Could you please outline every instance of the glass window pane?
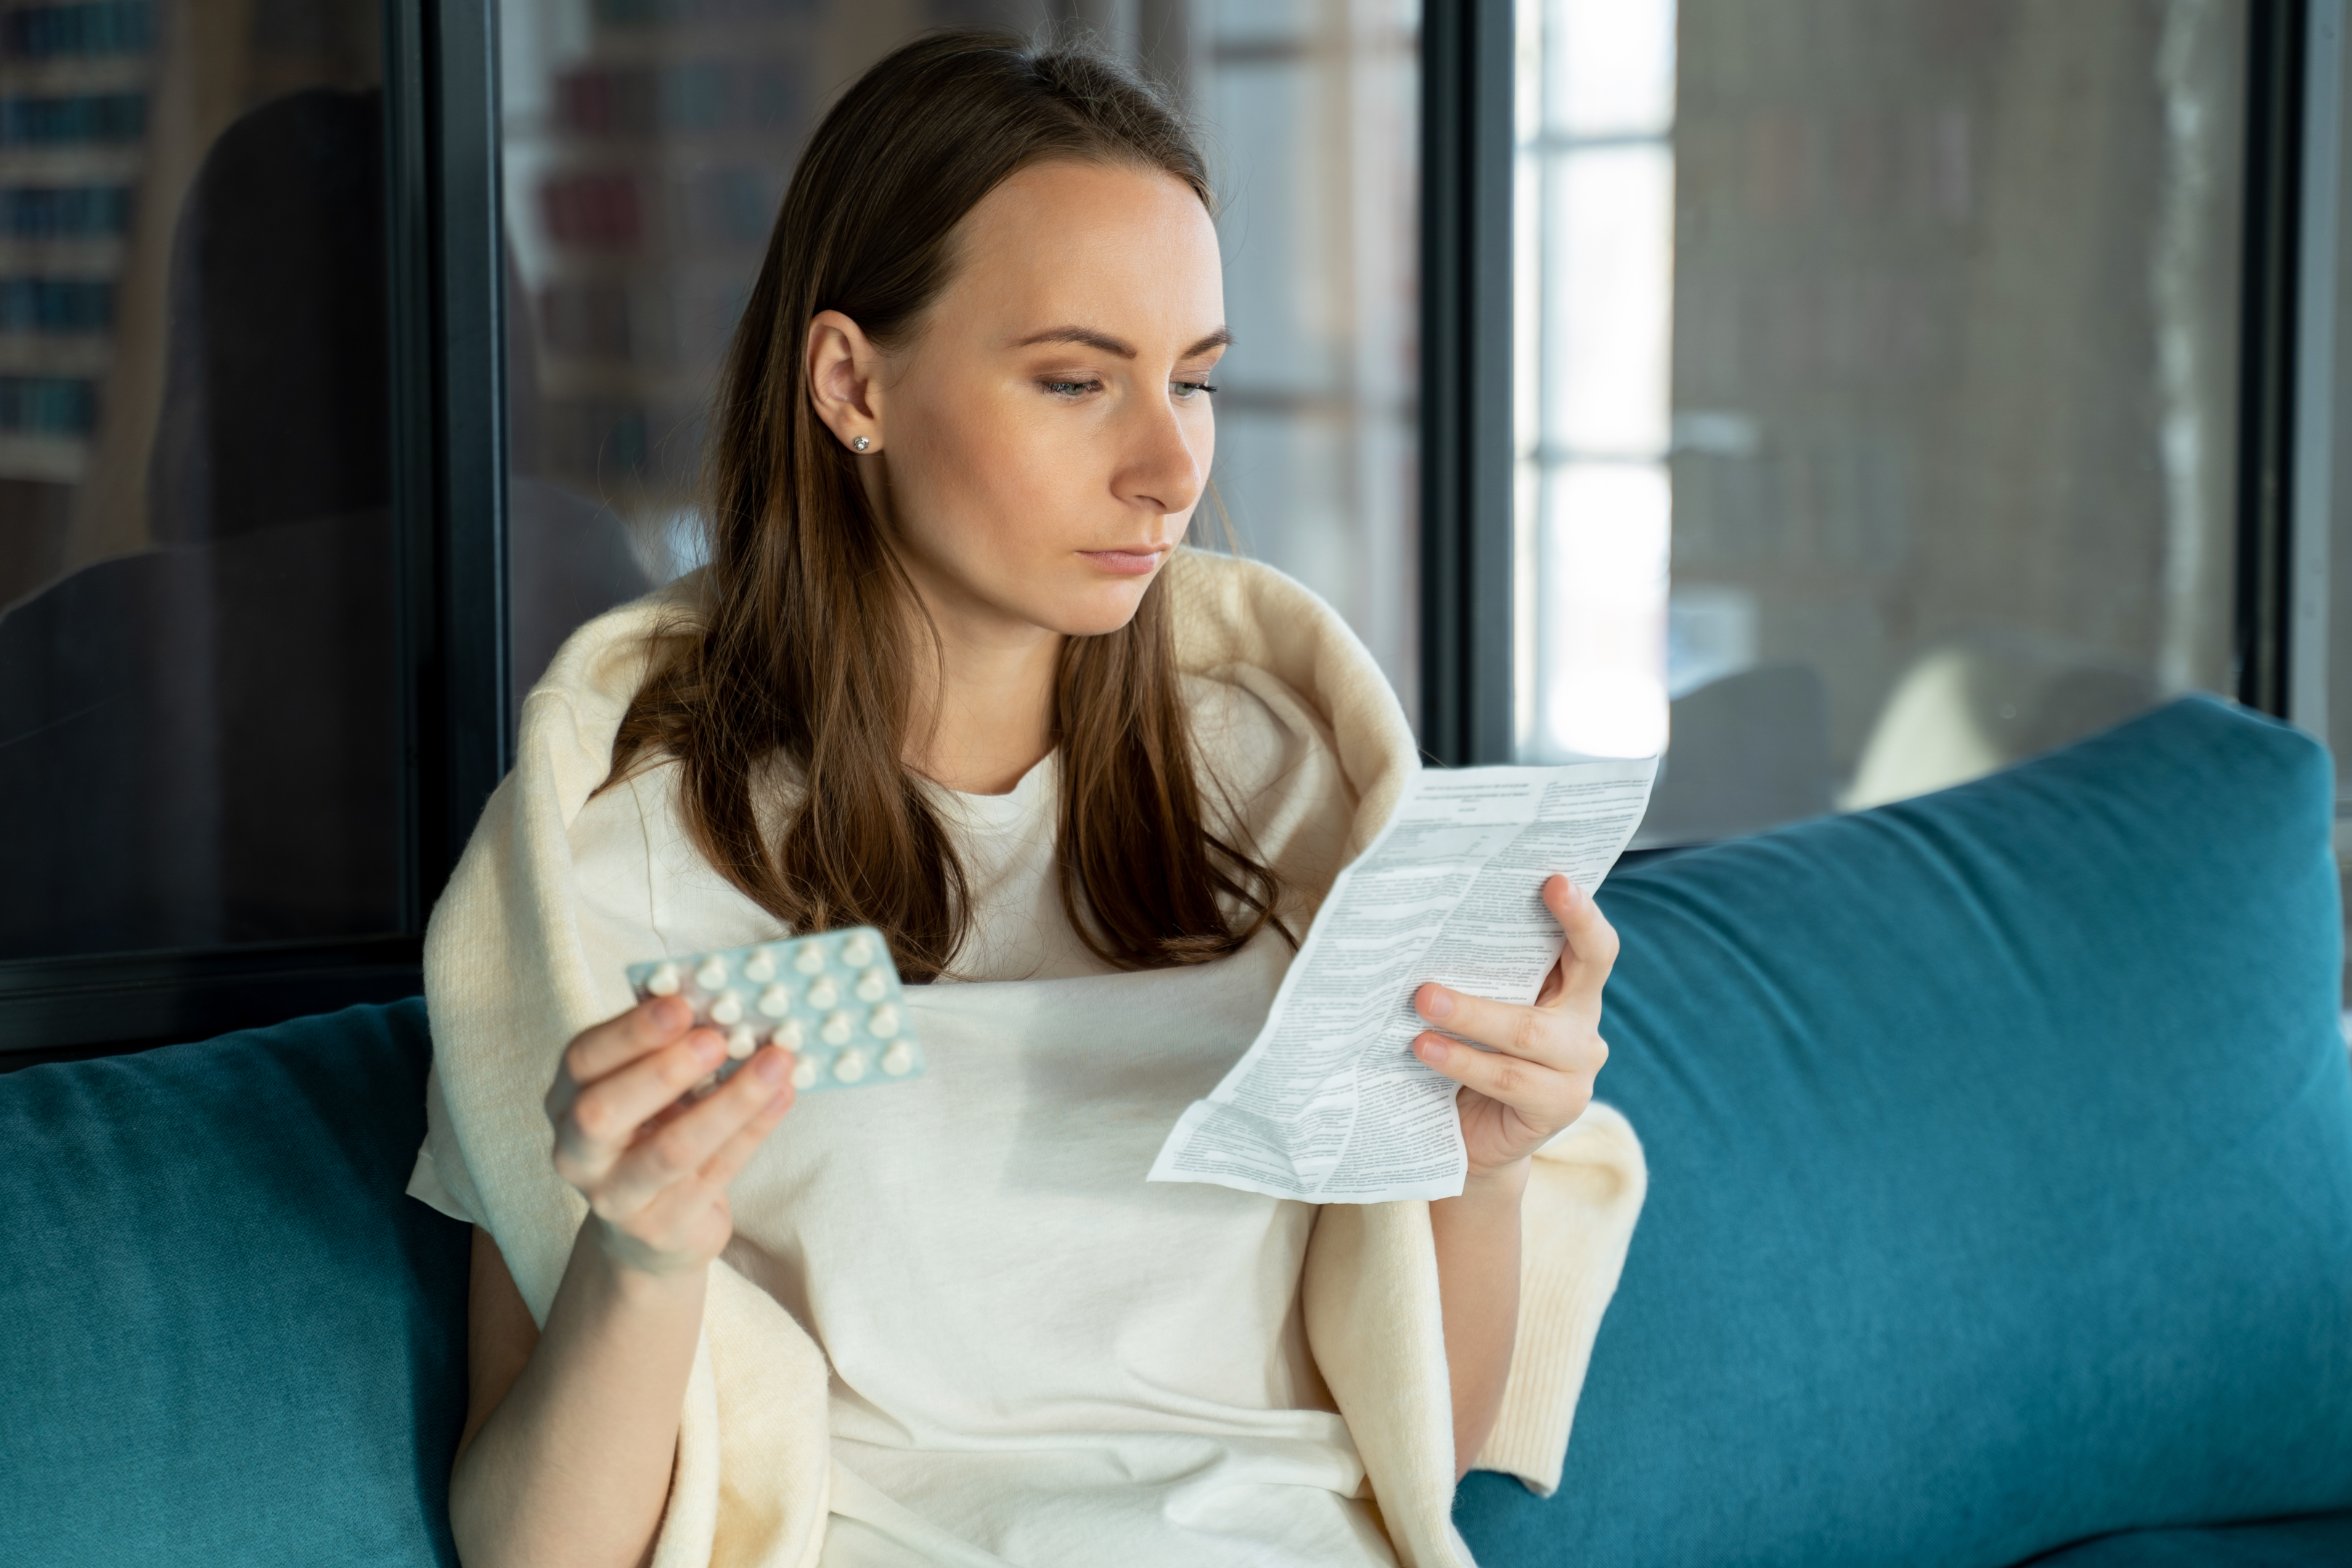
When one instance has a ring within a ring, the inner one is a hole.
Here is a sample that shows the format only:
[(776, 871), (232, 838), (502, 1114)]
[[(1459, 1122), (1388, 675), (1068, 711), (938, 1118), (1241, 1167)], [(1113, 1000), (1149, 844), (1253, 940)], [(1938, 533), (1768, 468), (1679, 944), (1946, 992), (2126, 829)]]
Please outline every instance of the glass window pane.
[[(1002, 25), (1027, 36), (1061, 14), (1024, 1), (884, 7), (815, 0), (501, 0), (509, 330), (514, 670), (520, 689), (537, 679), (563, 636), (583, 618), (691, 567), (700, 558), (696, 471), (722, 349), (756, 271), (796, 150), (839, 87), (916, 31), (945, 22)], [(1245, 548), (1307, 582), (1342, 608), (1410, 698), (1414, 647), (1412, 372), (1417, 8), (1408, 0), (1269, 6), (1226, 0), (1150, 0), (1086, 11), (1094, 34), (1178, 92), (1198, 121), (1221, 193), (1228, 318), (1238, 341), (1219, 371), (1217, 492)], [(1218, 546), (1223, 532), (1213, 505), (1195, 517), (1192, 542)]]
[[(1244, 550), (1305, 582), (1332, 602), (1362, 637), (1412, 713), (1417, 711), (1416, 339), (1418, 327), (1418, 5), (1415, 0), (1349, 0), (1343, 4), (1270, 5), (1245, 0), (1208, 0), (1193, 12), (1192, 95), (1224, 201), (1221, 223), (1228, 319), (1237, 340), (1220, 368), (1217, 490)], [(1216, 519), (1202, 516), (1192, 529), (1195, 543), (1216, 542)]]
[(1540, 582), (1538, 626), (1523, 639), (1524, 749), (1531, 757), (1667, 747), (1664, 781), (1640, 843), (1685, 842), (1940, 788), (2071, 739), (2181, 689), (2231, 685), (2231, 528), (2242, 10), (2121, 0), (1529, 0), (1522, 11), (1521, 81), (1541, 110), (1522, 115), (1523, 257), (1537, 274), (1520, 342), (1540, 360), (1521, 420), (1527, 569)]
[(401, 847), (387, 406), (380, 17), (375, 0), (98, 0), (0, 10), (0, 958), (354, 935), (398, 929)]

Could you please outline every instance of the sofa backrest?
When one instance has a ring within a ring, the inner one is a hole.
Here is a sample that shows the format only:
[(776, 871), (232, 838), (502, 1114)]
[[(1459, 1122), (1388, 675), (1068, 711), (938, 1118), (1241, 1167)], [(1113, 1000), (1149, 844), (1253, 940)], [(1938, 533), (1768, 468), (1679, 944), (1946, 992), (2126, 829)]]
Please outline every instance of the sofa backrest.
[(463, 1415), (468, 1231), (404, 1194), (423, 1129), (423, 1083), (430, 1053), (422, 1003), (411, 1000), (118, 1058), (37, 1067), (0, 1078), (0, 1387), (7, 1391), (0, 1458), (0, 1563), (76, 1568), (151, 1563), (453, 1565), (446, 1484)]
[(2338, 1026), (2342, 961), (2328, 756), (2297, 731), (2208, 700), (2187, 700), (2012, 771), (1928, 797), (1668, 858), (1612, 878), (1601, 897), (1623, 942), (1602, 1025), (1612, 1051), (1599, 1093), (1628, 1114), (1650, 1157), (1650, 1198), (1593, 1353), (1559, 1495), (1545, 1501), (1491, 1474), (1470, 1478), (1456, 1517), (1483, 1564), (1992, 1567), (2109, 1530), (2326, 1511), (2352, 1505), (2352, 1075)]

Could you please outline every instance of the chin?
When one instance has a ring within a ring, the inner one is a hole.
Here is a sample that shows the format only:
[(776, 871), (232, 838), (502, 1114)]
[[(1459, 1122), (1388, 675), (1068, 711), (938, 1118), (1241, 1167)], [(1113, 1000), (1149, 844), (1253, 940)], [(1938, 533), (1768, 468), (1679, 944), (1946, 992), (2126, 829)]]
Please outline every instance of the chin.
[(1156, 576), (1149, 578), (1094, 586), (1055, 607), (1059, 613), (1040, 616), (1040, 623), (1066, 637), (1103, 636), (1121, 629), (1133, 619), (1145, 591)]

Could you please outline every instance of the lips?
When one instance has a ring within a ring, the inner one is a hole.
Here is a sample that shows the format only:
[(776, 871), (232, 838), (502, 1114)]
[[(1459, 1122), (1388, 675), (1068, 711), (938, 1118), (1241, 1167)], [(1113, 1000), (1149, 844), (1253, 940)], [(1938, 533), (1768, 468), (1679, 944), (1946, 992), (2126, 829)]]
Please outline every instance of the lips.
[(1149, 574), (1156, 568), (1165, 552), (1164, 548), (1142, 550), (1112, 550), (1078, 552), (1081, 556), (1106, 571), (1118, 575), (1139, 575)]

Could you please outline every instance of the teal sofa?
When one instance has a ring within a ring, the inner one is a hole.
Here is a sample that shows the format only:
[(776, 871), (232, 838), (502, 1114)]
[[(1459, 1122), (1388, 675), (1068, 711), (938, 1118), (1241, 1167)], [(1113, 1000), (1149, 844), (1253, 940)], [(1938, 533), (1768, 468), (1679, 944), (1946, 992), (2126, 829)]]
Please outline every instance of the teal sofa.
[[(1650, 1201), (1594, 1352), (1560, 1489), (1548, 1499), (1491, 1474), (1464, 1484), (1456, 1521), (1485, 1568), (2062, 1563), (2066, 1568), (2352, 1564), (2352, 1073), (2338, 1026), (2342, 962), (2327, 756), (2294, 731), (2215, 702), (2190, 699), (1999, 776), (1931, 797), (1628, 866), (1602, 894), (1625, 943), (1603, 1025), (1613, 1047), (1601, 1091), (1633, 1118), (1651, 1159)], [(462, 1413), (467, 1236), (401, 1194), (418, 1138), (429, 1038), (415, 1001), (109, 1059), (37, 1067), (1, 1079), (0, 1390), (0, 1564), (451, 1563), (444, 1482)]]

